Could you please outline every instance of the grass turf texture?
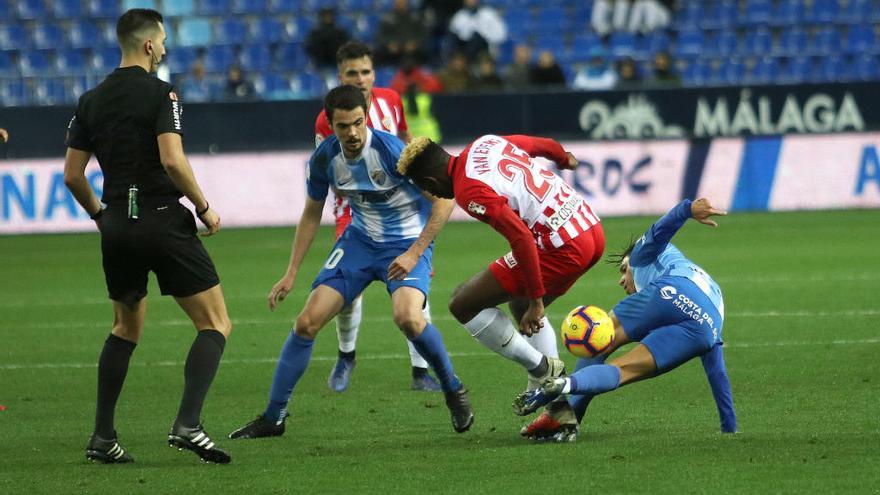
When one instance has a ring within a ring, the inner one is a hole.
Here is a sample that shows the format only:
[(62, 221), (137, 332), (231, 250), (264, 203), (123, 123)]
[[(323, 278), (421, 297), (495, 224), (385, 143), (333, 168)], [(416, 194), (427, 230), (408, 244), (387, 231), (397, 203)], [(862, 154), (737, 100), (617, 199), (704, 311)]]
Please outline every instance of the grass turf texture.
[[(342, 395), (329, 392), (325, 381), (337, 353), (332, 323), (318, 337), (311, 365), (295, 391), (286, 435), (277, 439), (232, 442), (221, 438), (263, 410), (278, 351), (332, 242), (331, 228), (322, 228), (291, 295), (276, 313), (267, 310), (266, 295), (287, 263), (292, 229), (229, 230), (205, 241), (219, 269), (235, 329), (203, 414), (207, 429), (234, 456), (231, 466), (204, 466), (191, 454), (169, 449), (164, 443), (182, 390), (182, 363), (195, 332), (171, 298), (161, 298), (151, 279), (147, 323), (119, 403), (116, 422), (121, 441), (137, 460), (132, 466), (104, 466), (88, 464), (83, 453), (93, 422), (97, 358), (113, 317), (101, 274), (98, 235), (0, 237), (0, 308), (0, 405), (0, 493), (106, 493), (225, 492), (247, 489), (254, 493), (412, 492), (499, 493), (540, 493), (549, 489), (636, 492), (878, 492), (880, 349), (876, 297), (880, 283), (877, 211), (730, 215), (717, 230), (688, 222), (675, 243), (716, 278), (724, 291), (727, 315), (723, 334), (741, 433), (722, 437), (711, 395), (698, 360), (662, 377), (625, 388), (594, 400), (576, 444), (531, 444), (517, 435), (523, 420), (511, 414), (510, 402), (525, 385), (525, 374), (514, 364), (482, 348), (449, 315), (445, 305), (453, 288), (507, 250), (504, 240), (483, 224), (450, 224), (436, 244), (432, 310), (458, 372), (470, 390), (477, 420), (469, 433), (454, 434), (441, 395), (411, 392), (406, 344), (390, 319), (390, 303), (380, 283), (368, 289), (352, 387)], [(614, 267), (602, 263), (548, 310), (555, 326), (573, 306), (592, 303), (607, 309), (622, 297)], [(609, 254), (643, 231), (654, 218), (606, 218)]]

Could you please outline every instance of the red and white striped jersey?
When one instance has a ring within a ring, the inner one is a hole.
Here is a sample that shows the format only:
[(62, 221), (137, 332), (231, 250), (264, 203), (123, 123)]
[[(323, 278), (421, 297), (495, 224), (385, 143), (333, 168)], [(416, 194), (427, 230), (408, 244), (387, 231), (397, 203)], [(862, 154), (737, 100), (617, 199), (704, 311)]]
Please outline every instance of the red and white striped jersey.
[[(373, 88), (367, 119), (367, 125), (372, 128), (383, 130), (395, 135), (408, 130), (401, 99), (396, 91), (386, 88)], [(329, 121), (323, 109), (315, 122), (316, 146), (332, 133)]]
[[(497, 228), (495, 220), (502, 215), (510, 215), (511, 210), (530, 231), (539, 250), (546, 250), (560, 247), (598, 223), (599, 219), (580, 195), (557, 175), (532, 161), (532, 157), (539, 156), (564, 165), (568, 159), (565, 150), (555, 140), (525, 136), (505, 136), (485, 135), (472, 142), (459, 156), (450, 162), (450, 174), (457, 203), (472, 216)], [(511, 236), (518, 234), (500, 232), (512, 242)]]

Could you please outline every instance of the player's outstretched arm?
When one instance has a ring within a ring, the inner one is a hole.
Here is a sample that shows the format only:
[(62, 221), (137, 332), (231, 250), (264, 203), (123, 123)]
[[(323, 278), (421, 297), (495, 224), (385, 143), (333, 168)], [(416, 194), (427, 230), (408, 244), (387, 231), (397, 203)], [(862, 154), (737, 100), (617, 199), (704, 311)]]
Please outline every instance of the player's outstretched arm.
[(727, 372), (721, 345), (716, 345), (707, 353), (700, 357), (715, 400), (719, 415), (722, 433), (733, 433), (737, 432), (737, 422), (733, 402), (731, 386)]
[(306, 202), (299, 222), (296, 228), (291, 250), (291, 254), (288, 266), (285, 273), (279, 281), (274, 284), (268, 296), (269, 309), (274, 311), (278, 304), (284, 300), (291, 291), (295, 281), (297, 273), (315, 237), (321, 218), (325, 201), (318, 201), (306, 196)]
[(91, 152), (84, 151), (69, 147), (66, 152), (64, 170), (64, 180), (65, 184), (77, 201), (89, 215), (93, 220), (94, 218), (100, 229), (100, 215), (102, 206), (85, 176), (85, 170), (91, 157)]
[(727, 215), (726, 211), (715, 209), (710, 203), (708, 199), (704, 198), (700, 198), (692, 202), (691, 207), (691, 215), (693, 219), (699, 222), (716, 228), (719, 225), (714, 220), (710, 220), (710, 217), (715, 216), (722, 216)]
[(420, 257), (428, 247), (446, 223), (454, 208), (454, 201), (435, 197), (426, 193), (422, 194), (432, 202), (431, 215), (419, 236), (408, 250), (399, 256), (389, 265), (388, 278), (392, 280), (403, 280), (416, 265)]

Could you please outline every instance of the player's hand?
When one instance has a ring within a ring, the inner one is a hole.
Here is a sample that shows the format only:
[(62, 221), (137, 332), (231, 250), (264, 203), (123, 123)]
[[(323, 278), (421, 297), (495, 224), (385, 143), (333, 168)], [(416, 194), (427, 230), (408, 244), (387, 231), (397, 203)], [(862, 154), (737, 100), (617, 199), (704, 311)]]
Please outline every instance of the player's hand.
[(707, 225), (714, 227), (719, 226), (715, 221), (708, 219), (712, 216), (720, 215), (721, 216), (727, 215), (726, 211), (716, 209), (710, 204), (708, 200), (703, 197), (692, 202), (691, 209), (692, 218), (701, 223)]
[(543, 326), (544, 306), (541, 298), (529, 300), (529, 306), (525, 312), (520, 322), (520, 326), (519, 331), (524, 335), (529, 336), (540, 331)]
[(567, 162), (563, 164), (558, 164), (558, 169), (569, 170), (574, 170), (578, 166), (579, 162), (577, 158), (570, 152), (566, 152), (567, 158)]
[(411, 272), (418, 262), (419, 256), (410, 250), (408, 250), (400, 255), (389, 265), (388, 276), (388, 280), (402, 280)]
[(8, 137), (9, 135), (6, 129), (0, 128), (0, 142), (4, 143), (8, 141)]
[(220, 229), (220, 217), (210, 206), (207, 211), (198, 216), (199, 220), (203, 223), (207, 230), (200, 233), (199, 236), (206, 237), (216, 234)]
[(286, 298), (291, 291), (295, 281), (295, 274), (287, 273), (273, 286), (269, 294), (268, 299), (269, 307), (271, 311), (274, 311), (278, 305)]

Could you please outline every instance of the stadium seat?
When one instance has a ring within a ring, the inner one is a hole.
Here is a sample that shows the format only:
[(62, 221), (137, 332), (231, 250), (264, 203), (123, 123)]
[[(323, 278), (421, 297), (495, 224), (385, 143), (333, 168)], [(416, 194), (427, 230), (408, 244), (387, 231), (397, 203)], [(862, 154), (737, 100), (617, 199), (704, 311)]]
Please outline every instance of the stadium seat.
[(272, 72), (269, 72), (258, 75), (254, 80), (254, 85), (258, 94), (263, 99), (273, 100), (288, 99), (295, 96), (291, 88), (291, 81), (286, 77)]
[(675, 46), (675, 54), (679, 56), (694, 56), (699, 55), (704, 52), (705, 38), (702, 30), (693, 30), (680, 33)]
[(250, 24), (250, 33), (249, 37), (251, 41), (258, 43), (277, 43), (284, 39), (286, 32), (285, 28), (281, 21), (273, 17), (268, 16), (258, 18)]
[(616, 32), (611, 34), (609, 41), (609, 53), (614, 58), (619, 58), (629, 56), (634, 56), (636, 49), (636, 37), (633, 33), (623, 32)]
[(807, 14), (805, 19), (808, 23), (821, 24), (833, 23), (837, 20), (839, 13), (839, 6), (837, 0), (814, 0), (812, 7)]
[(305, 41), (309, 33), (312, 29), (314, 25), (314, 21), (310, 18), (302, 16), (298, 16), (288, 24), (288, 30), (290, 33), (291, 40), (296, 41)]
[(61, 47), (64, 36), (64, 33), (61, 27), (55, 24), (45, 23), (39, 23), (34, 25), (32, 34), (33, 40), (33, 46), (38, 49), (53, 49)]
[(236, 62), (236, 56), (235, 51), (230, 45), (212, 45), (207, 48), (204, 59), (205, 66), (207, 73), (225, 73), (230, 66)]
[(295, 92), (307, 97), (321, 97), (326, 91), (326, 83), (321, 77), (311, 73), (305, 72), (297, 75), (294, 79), (291, 86), (294, 91)]
[(168, 2), (169, 1), (163, 2), (163, 16), (172, 18), (176, 17), (191, 16), (195, 11), (195, 7), (194, 0), (176, 0)]
[(709, 53), (715, 55), (725, 57), (738, 53), (739, 40), (735, 32), (731, 30), (724, 30), (719, 32), (716, 36), (712, 37), (707, 45)]
[(158, 10), (157, 0), (122, 0), (122, 12), (135, 8), (144, 8), (149, 9)]
[(178, 27), (177, 44), (181, 46), (208, 46), (212, 41), (212, 35), (210, 22), (206, 19), (202, 18), (188, 18), (181, 21)]
[(0, 105), (5, 106), (21, 106), (27, 104), (30, 99), (30, 92), (22, 79), (13, 79), (11, 80), (0, 80)]
[(768, 24), (772, 17), (772, 2), (768, 0), (751, 0), (746, 5), (743, 17), (743, 24), (747, 26), (749, 25), (760, 26)]
[(722, 0), (717, 2), (713, 2), (711, 6), (706, 12), (706, 14), (701, 23), (701, 27), (711, 29), (727, 28), (732, 27), (739, 17), (738, 7), (736, 2), (731, 0)]
[(779, 26), (792, 26), (802, 23), (805, 15), (804, 0), (779, 0), (779, 2), (774, 10), (773, 15), (771, 20), (771, 24)]
[(21, 24), (10, 24), (8, 25), (0, 25), (0, 50), (20, 50), (28, 48), (31, 44), (28, 35), (27, 30)]
[(176, 46), (178, 47), (169, 48), (165, 58), (165, 62), (169, 70), (173, 74), (180, 74), (189, 72), (193, 64), (198, 57), (198, 49), (192, 47)]
[(779, 38), (779, 42), (774, 52), (779, 55), (793, 56), (802, 51), (808, 46), (808, 38), (806, 32), (800, 27), (793, 27), (783, 31)]
[(275, 14), (294, 14), (300, 12), (300, 0), (268, 0), (267, 8), (268, 12)]
[(809, 79), (813, 69), (811, 61), (805, 57), (795, 57), (789, 59), (780, 72), (780, 81), (786, 83), (799, 83), (807, 81)]
[(342, 0), (339, 4), (339, 9), (347, 13), (366, 13), (374, 9), (374, 4), (373, 0)]
[(707, 62), (703, 60), (695, 60), (694, 63), (689, 64), (682, 73), (682, 80), (685, 85), (693, 87), (698, 86), (702, 86), (708, 83), (712, 75), (711, 68)]
[(770, 84), (776, 81), (779, 76), (779, 65), (776, 59), (771, 57), (763, 57), (756, 62), (756, 63), (746, 75), (746, 81), (755, 84)]
[(382, 87), (388, 87), (393, 79), (393, 78), (396, 73), (396, 69), (388, 67), (383, 68), (376, 69), (376, 75), (375, 86)]
[(34, 86), (34, 92), (33, 96), (36, 103), (42, 105), (56, 105), (68, 102), (65, 85), (63, 79), (59, 78), (40, 78), (35, 81)]
[(844, 49), (846, 53), (857, 55), (858, 54), (872, 51), (877, 52), (878, 48), (876, 44), (877, 40), (872, 25), (868, 24), (857, 24), (849, 27), (844, 45)]
[(820, 55), (826, 55), (839, 52), (841, 47), (841, 40), (840, 33), (836, 27), (832, 26), (826, 26), (821, 28), (815, 33), (808, 46), (809, 53)]
[(18, 76), (18, 68), (9, 52), (0, 51), (0, 78), (7, 77)]
[(96, 18), (108, 18), (115, 19), (121, 14), (118, 0), (89, 0), (88, 9), (89, 17)]
[(221, 16), (228, 15), (231, 9), (231, 4), (230, 0), (200, 0), (199, 13), (203, 15), (212, 16)]
[(16, 0), (14, 3), (16, 6), (17, 13), (20, 20), (33, 20), (46, 19), (48, 14), (43, 0)]
[(100, 74), (106, 74), (111, 72), (120, 64), (121, 56), (118, 48), (107, 47), (105, 48), (93, 50), (91, 61), (91, 65), (92, 69)]
[(233, 0), (231, 8), (232, 13), (240, 15), (257, 15), (265, 13), (267, 10), (267, 4), (266, 0)]
[(813, 70), (811, 77), (811, 82), (837, 82), (843, 80), (845, 69), (845, 65), (843, 59), (838, 56), (830, 56), (822, 58), (820, 62)]
[(870, 55), (864, 55), (854, 60), (852, 66), (852, 75), (856, 80), (867, 81), (876, 81), (880, 76), (880, 64), (878, 64), (877, 57)]
[(82, 19), (71, 22), (66, 31), (69, 45), (74, 48), (86, 48), (105, 45), (105, 41), (101, 32), (97, 25), (89, 19)]
[(214, 44), (241, 44), (246, 41), (248, 34), (248, 30), (246, 25), (243, 20), (231, 18), (221, 20), (215, 24)]
[(53, 16), (57, 19), (75, 19), (81, 17), (83, 12), (81, 0), (55, 0), (52, 5)]
[(373, 14), (366, 14), (361, 16), (356, 22), (355, 33), (354, 33), (357, 38), (364, 41), (370, 41), (374, 39), (376, 34), (377, 29), (380, 22), (380, 16)]
[(517, 35), (523, 35), (527, 36), (531, 31), (532, 25), (531, 23), (532, 19), (531, 15), (527, 10), (513, 9), (509, 9), (504, 15), (504, 19), (511, 37), (515, 37)]
[(591, 51), (596, 47), (602, 47), (602, 41), (595, 33), (589, 32), (581, 32), (576, 35), (572, 41), (571, 48), (572, 53), (576, 60), (587, 60)]
[(745, 68), (743, 62), (739, 59), (721, 59), (721, 63), (719, 66), (712, 79), (713, 83), (724, 85), (736, 85), (742, 83), (745, 78)]
[(864, 22), (871, 19), (873, 9), (872, 0), (849, 0), (846, 4), (843, 10), (838, 17), (838, 21), (842, 22), (855, 24)]
[(270, 69), (272, 60), (271, 51), (267, 45), (259, 44), (244, 46), (239, 56), (242, 69), (248, 72), (261, 72)]
[(0, 19), (14, 19), (13, 9), (6, 0), (0, 0)]
[(22, 75), (26, 77), (44, 76), (50, 74), (49, 55), (45, 50), (35, 50), (21, 53), (19, 59), (19, 68)]
[(644, 47), (648, 54), (653, 54), (660, 51), (668, 51), (672, 45), (670, 38), (667, 32), (658, 30), (648, 34), (644, 38)]
[(85, 50), (80, 48), (68, 48), (57, 51), (55, 62), (55, 67), (58, 73), (66, 75), (83, 74), (89, 69), (87, 59), (87, 54)]
[(566, 31), (569, 23), (568, 18), (564, 10), (559, 7), (544, 7), (538, 11), (538, 15), (534, 18), (532, 31), (540, 36), (547, 35), (557, 35), (562, 31)]
[(771, 52), (773, 44), (773, 39), (770, 30), (764, 27), (761, 27), (754, 31), (748, 32), (745, 36), (743, 42), (743, 50), (746, 54), (755, 55), (763, 55)]
[(301, 43), (291, 42), (281, 45), (276, 54), (276, 59), (275, 63), (277, 68), (282, 71), (297, 71), (301, 70), (308, 65), (308, 58)]
[[(681, 30), (690, 30), (697, 29), (705, 16), (705, 10), (702, 2), (692, 1), (694, 2), (683, 2), (681, 9), (674, 14), (674, 24)], [(589, 13), (587, 18), (589, 21)]]

